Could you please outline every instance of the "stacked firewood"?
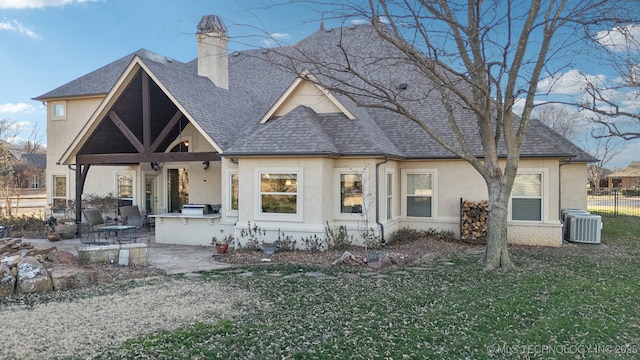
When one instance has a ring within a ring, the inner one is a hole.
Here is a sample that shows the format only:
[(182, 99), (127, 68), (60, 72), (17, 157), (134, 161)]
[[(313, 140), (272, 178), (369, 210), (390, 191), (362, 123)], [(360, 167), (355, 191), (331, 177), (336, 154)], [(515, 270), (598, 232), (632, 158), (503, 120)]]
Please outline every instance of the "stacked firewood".
[(488, 201), (485, 200), (477, 202), (473, 202), (464, 200), (461, 205), (461, 239), (466, 242), (475, 243), (486, 243), (486, 235), (488, 227), (488, 216), (489, 212)]

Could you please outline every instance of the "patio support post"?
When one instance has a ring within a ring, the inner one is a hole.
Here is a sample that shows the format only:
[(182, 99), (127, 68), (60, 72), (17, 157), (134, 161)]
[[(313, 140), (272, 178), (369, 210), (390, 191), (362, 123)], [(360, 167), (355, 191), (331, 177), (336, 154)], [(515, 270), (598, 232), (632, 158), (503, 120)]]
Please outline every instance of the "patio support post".
[[(75, 213), (76, 223), (80, 224), (82, 221), (82, 205), (81, 201), (83, 192), (84, 185), (90, 165), (91, 164), (77, 164), (75, 171), (76, 176), (75, 197)], [(78, 236), (81, 236), (81, 226), (78, 226)]]

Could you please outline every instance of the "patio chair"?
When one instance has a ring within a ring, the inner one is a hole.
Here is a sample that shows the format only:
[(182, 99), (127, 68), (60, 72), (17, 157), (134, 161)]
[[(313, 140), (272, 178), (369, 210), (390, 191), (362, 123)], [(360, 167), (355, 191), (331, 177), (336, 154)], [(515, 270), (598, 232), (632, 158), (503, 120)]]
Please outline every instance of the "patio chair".
[(120, 214), (124, 221), (123, 222), (127, 225), (134, 226), (139, 229), (141, 229), (144, 227), (145, 219), (141, 214), (137, 205), (131, 206), (124, 206), (119, 208)]
[[(85, 234), (82, 234), (81, 243), (86, 244), (90, 244), (103, 245), (108, 244), (108, 241), (101, 242), (99, 238), (99, 232), (96, 231), (100, 226), (111, 225), (114, 223), (105, 223), (105, 222), (100, 211), (95, 209), (88, 209), (83, 211), (83, 214), (86, 220), (89, 224), (88, 228), (88, 232), (85, 238)], [(85, 230), (84, 226), (81, 230)]]

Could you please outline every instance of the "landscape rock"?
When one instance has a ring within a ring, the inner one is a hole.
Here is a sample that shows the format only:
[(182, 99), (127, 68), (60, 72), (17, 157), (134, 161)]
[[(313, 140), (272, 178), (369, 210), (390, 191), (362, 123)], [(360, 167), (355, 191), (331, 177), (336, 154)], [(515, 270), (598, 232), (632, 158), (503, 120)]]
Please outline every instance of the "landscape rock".
[(333, 266), (342, 264), (350, 266), (363, 266), (366, 264), (366, 260), (363, 258), (359, 256), (357, 256), (348, 251), (345, 251), (341, 256), (332, 263)]
[(60, 291), (91, 286), (98, 281), (98, 272), (94, 270), (76, 267), (62, 264), (57, 264), (49, 272), (52, 280), (53, 290)]
[(383, 254), (385, 255), (380, 256), (378, 260), (379, 261), (370, 261), (366, 264), (371, 268), (377, 270), (384, 270), (392, 266), (393, 265), (390, 258), (387, 254)]
[(12, 295), (14, 291), (16, 279), (11, 273), (11, 269), (6, 265), (0, 263), (0, 299), (8, 297)]
[(77, 257), (72, 253), (68, 251), (62, 250), (55, 250), (47, 254), (47, 260), (51, 261), (54, 264), (60, 264), (73, 265), (77, 263)]
[(403, 267), (406, 265), (408, 257), (402, 254), (389, 254), (389, 256), (391, 263), (398, 266)]
[(0, 264), (3, 264), (9, 266), (9, 267), (14, 266), (19, 262), (22, 257), (18, 254), (14, 254), (16, 255), (7, 256), (1, 259), (0, 260)]
[(17, 269), (17, 285), (16, 289), (18, 293), (30, 293), (51, 291), (53, 288), (51, 277), (42, 264), (37, 260), (31, 257), (23, 258), (18, 264)]

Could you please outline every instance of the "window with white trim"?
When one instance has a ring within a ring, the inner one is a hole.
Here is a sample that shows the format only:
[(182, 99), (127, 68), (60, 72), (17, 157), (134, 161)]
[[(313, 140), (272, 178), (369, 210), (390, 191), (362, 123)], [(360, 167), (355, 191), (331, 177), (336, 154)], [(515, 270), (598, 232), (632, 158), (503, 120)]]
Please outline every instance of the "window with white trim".
[(386, 219), (389, 220), (393, 218), (393, 173), (387, 173), (386, 176)]
[(40, 188), (40, 176), (38, 175), (33, 175), (31, 181), (31, 188), (38, 189), (36, 188)]
[(231, 172), (229, 177), (230, 183), (230, 211), (239, 211), (239, 174), (236, 172)]
[(123, 206), (129, 206), (133, 205), (133, 174), (116, 174), (116, 190), (118, 202), (118, 207)]
[(362, 173), (339, 173), (340, 189), (340, 214), (361, 214), (363, 211), (363, 188)]
[(53, 120), (62, 120), (66, 119), (66, 112), (67, 114), (66, 107), (66, 101), (53, 101), (51, 105), (52, 112), (51, 116)]
[(433, 173), (414, 173), (406, 172), (406, 216), (411, 217), (433, 217), (432, 201), (433, 193)]
[(524, 174), (517, 174), (514, 183), (511, 195), (511, 219), (515, 221), (542, 221), (542, 197), (543, 173), (526, 173)]
[(67, 177), (64, 175), (53, 175), (52, 180), (53, 187), (52, 198), (52, 212), (64, 212), (66, 208), (67, 202)]
[(299, 210), (298, 173), (294, 172), (259, 172), (259, 206), (260, 214), (298, 214)]

